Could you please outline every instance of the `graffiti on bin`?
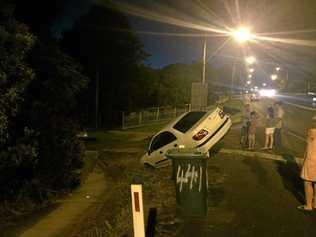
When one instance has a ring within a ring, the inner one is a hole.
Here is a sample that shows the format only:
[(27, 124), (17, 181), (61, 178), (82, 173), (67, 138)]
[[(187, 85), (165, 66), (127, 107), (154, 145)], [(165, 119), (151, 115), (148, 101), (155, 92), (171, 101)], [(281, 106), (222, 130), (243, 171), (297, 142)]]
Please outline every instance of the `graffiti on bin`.
[(198, 186), (198, 191), (201, 192), (202, 186), (202, 167), (189, 164), (188, 164), (186, 169), (184, 168), (180, 165), (178, 166), (177, 173), (176, 182), (179, 187), (179, 191), (182, 192), (183, 186), (188, 185), (190, 192), (197, 184)]

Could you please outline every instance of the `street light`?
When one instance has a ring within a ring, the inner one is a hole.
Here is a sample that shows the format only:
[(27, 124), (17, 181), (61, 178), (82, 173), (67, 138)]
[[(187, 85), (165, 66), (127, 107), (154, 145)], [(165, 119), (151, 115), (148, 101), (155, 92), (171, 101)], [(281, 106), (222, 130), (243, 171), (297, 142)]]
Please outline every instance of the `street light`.
[(266, 83), (262, 83), (262, 85), (264, 88), (267, 84)]
[(279, 77), (275, 74), (272, 74), (270, 77), (272, 81), (273, 79), (273, 81), (277, 79)]
[(250, 56), (245, 59), (246, 63), (251, 65), (252, 64), (256, 61), (256, 58), (254, 56)]
[(252, 83), (251, 82), (249, 79), (247, 82), (248, 85)]
[(233, 31), (232, 30), (232, 35), (235, 40), (241, 43), (247, 42), (248, 41), (252, 39), (253, 37), (251, 33), (249, 28), (248, 27), (244, 27), (242, 26), (237, 29)]
[(253, 73), (254, 71), (253, 67), (252, 69), (251, 67), (249, 70), (250, 73)]
[(280, 71), (280, 67), (276, 67), (276, 69), (275, 67), (276, 71)]
[(248, 78), (252, 78), (252, 77), (251, 73), (249, 76), (248, 74)]

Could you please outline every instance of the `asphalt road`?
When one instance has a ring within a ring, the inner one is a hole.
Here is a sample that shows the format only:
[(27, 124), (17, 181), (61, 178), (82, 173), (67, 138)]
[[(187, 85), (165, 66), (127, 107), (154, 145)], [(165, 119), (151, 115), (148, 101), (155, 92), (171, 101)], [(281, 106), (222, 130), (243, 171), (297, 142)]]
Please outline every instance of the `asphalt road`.
[(316, 109), (316, 101), (314, 102), (313, 103), (313, 98), (316, 98), (316, 94), (315, 96), (311, 95), (295, 94), (285, 94), (283, 95), (279, 95), (277, 98), (282, 101), (291, 103), (300, 105), (311, 108)]
[(316, 236), (316, 212), (310, 213), (303, 213), (295, 208), (303, 202), (302, 184), (299, 175), (299, 169), (296, 165), (258, 159), (227, 156), (220, 155), (209, 162), (209, 176), (213, 177), (214, 182), (210, 184), (208, 201), (209, 205), (208, 218), (197, 221), (189, 221), (185, 223), (183, 229), (179, 232), (177, 236), (193, 236), (197, 237), (202, 236), (231, 237), (275, 237), (298, 237), (309, 237)]

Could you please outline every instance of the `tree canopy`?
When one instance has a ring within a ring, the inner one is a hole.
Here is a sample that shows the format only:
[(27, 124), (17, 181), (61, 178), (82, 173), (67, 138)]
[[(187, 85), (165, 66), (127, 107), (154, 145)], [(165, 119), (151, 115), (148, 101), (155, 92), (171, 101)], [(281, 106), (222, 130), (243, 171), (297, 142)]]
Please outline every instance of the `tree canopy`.
[(77, 136), (80, 126), (80, 112), (78, 104), (78, 97), (87, 84), (88, 78), (82, 75), (80, 66), (71, 58), (59, 50), (55, 42), (43, 42), (41, 34), (36, 36), (29, 31), (29, 26), (16, 20), (14, 16), (14, 6), (1, 1), (0, 6), (0, 56), (1, 60), (0, 75), (0, 186), (1, 197), (0, 201), (6, 200), (15, 201), (29, 198), (33, 201), (42, 201), (47, 199), (49, 195), (69, 190), (80, 183), (80, 169), (82, 165), (83, 148)]

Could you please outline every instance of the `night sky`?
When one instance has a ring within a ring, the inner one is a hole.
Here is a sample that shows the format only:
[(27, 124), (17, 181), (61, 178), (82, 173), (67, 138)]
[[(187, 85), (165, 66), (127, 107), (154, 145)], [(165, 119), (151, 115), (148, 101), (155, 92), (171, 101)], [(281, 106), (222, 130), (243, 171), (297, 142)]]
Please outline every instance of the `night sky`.
[[(204, 37), (205, 31), (191, 27), (184, 27), (183, 22), (196, 24), (195, 26), (220, 28), (225, 30), (225, 27), (235, 27), (242, 24), (249, 25), (258, 33), (265, 33), (269, 36), (284, 38), (312, 40), (316, 38), (315, 31), (298, 34), (292, 31), (316, 29), (316, 24), (313, 20), (316, 13), (316, 3), (314, 7), (308, 4), (313, 1), (278, 0), (274, 1), (248, 0), (241, 1), (229, 0), (146, 0), (116, 0), (118, 8), (127, 15), (133, 28), (137, 33), (144, 46), (145, 50), (152, 56), (145, 62), (155, 68), (159, 68), (174, 63), (189, 63), (202, 59)], [(228, 37), (208, 37), (207, 39), (207, 57), (214, 56), (209, 62), (213, 67), (220, 67), (224, 64), (231, 64), (238, 58), (237, 63), (246, 55), (255, 54), (261, 61), (259, 77), (266, 77), (267, 71), (279, 64), (286, 66), (288, 70), (292, 70), (305, 75), (316, 58), (315, 47), (310, 47), (270, 42), (260, 43), (256, 42), (242, 46), (233, 40), (228, 41), (220, 51), (216, 51)], [(93, 2), (104, 4), (103, 0), (70, 0), (62, 16), (57, 19), (53, 30), (59, 34), (65, 29), (70, 28), (76, 19), (88, 11)], [(174, 23), (174, 19), (181, 21)], [(207, 34), (214, 34), (212, 31)]]

